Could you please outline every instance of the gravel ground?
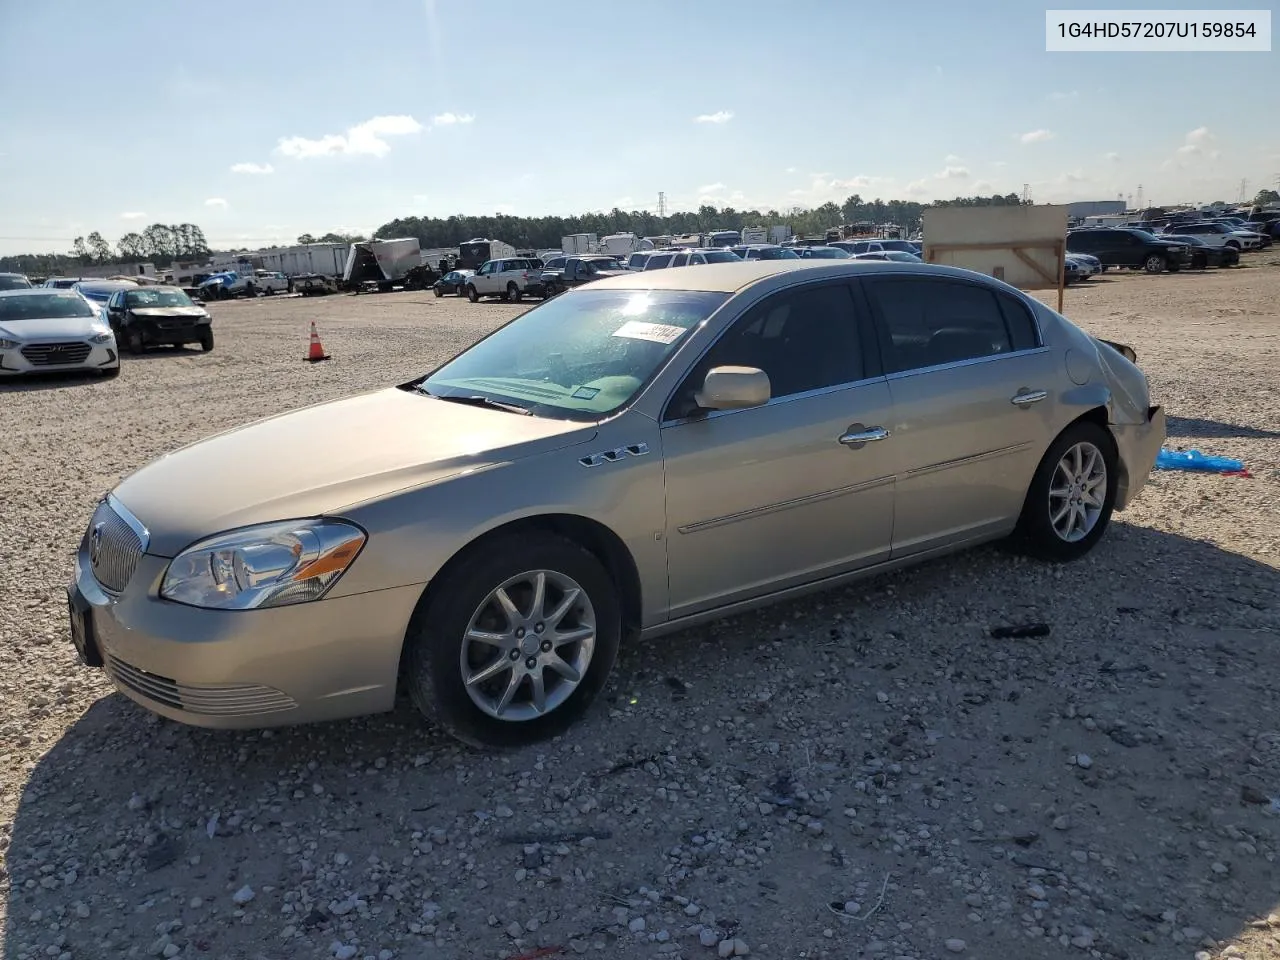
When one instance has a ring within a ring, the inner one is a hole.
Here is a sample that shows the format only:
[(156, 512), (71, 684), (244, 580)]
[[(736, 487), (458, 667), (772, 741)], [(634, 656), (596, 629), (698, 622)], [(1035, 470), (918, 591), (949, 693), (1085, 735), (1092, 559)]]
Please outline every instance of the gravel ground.
[[(74, 661), (61, 589), (95, 498), (151, 458), (212, 433), (274, 412), (406, 379), (480, 336), (520, 308), (400, 294), (215, 304), (216, 350), (131, 357), (115, 382), (45, 382), (0, 390), (5, 438), (0, 474), (0, 878), (0, 956), (10, 958), (503, 958), (528, 956), (842, 958), (1259, 958), (1280, 956), (1280, 804), (1280, 718), (1275, 640), (1280, 621), (1280, 269), (1264, 255), (1247, 268), (1196, 276), (1108, 276), (1067, 293), (1067, 313), (1097, 334), (1134, 344), (1171, 419), (1171, 444), (1245, 458), (1253, 479), (1160, 473), (1087, 561), (1054, 569), (986, 549), (625, 650), (605, 700), (562, 740), (500, 756), (471, 752), (419, 723), (408, 708), (378, 718), (261, 733), (205, 732), (154, 719)], [(300, 362), (312, 318), (334, 360), (313, 366)], [(993, 640), (992, 626), (1047, 622), (1049, 636)]]

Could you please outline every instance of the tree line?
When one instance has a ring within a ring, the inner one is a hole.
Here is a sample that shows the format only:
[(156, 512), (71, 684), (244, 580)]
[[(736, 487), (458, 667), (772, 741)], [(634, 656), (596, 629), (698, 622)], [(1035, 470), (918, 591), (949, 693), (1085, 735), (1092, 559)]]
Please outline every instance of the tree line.
[(65, 254), (27, 254), (0, 258), (0, 270), (16, 270), (34, 275), (65, 274), (78, 266), (119, 264), (137, 262), (153, 262), (158, 267), (166, 267), (180, 259), (202, 259), (212, 254), (201, 226), (188, 223), (169, 225), (155, 223), (138, 232), (129, 232), (121, 236), (114, 249), (98, 230), (74, 239), (71, 251)]
[[(879, 224), (893, 223), (908, 230), (917, 227), (928, 204), (898, 200), (865, 200), (855, 193), (840, 204), (831, 201), (814, 208), (750, 210), (702, 205), (696, 211), (680, 212), (661, 217), (649, 211), (625, 211), (621, 209), (563, 217), (470, 216), (456, 215), (445, 218), (419, 217), (398, 218), (380, 226), (373, 236), (385, 238), (416, 237), (424, 248), (447, 248), (474, 238), (500, 239), (522, 249), (559, 248), (563, 236), (579, 233), (594, 233), (598, 236), (629, 232), (641, 236), (682, 235), (719, 229), (740, 230), (745, 227), (786, 224), (798, 235), (820, 235), (827, 229), (844, 223), (873, 222)], [(1018, 205), (1024, 202), (1017, 193), (1003, 195), (960, 197), (947, 201), (935, 201), (931, 206), (973, 206)]]

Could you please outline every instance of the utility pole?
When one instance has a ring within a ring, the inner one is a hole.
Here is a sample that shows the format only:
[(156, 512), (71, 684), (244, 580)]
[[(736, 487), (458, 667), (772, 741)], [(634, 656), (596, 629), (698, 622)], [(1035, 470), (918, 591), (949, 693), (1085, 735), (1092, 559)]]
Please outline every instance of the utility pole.
[(1023, 205), (1027, 205), (1029, 203), (1030, 199), (1029, 183), (1024, 183), (1023, 186), (1022, 196), (1021, 200)]
[(1143, 209), (1143, 185), (1140, 183), (1137, 188), (1137, 208), (1139, 211)]
[(658, 195), (658, 217), (664, 220), (667, 216), (667, 205), (665, 192), (660, 191)]
[(1248, 182), (1246, 178), (1242, 178), (1240, 182), (1238, 202), (1242, 204), (1245, 200), (1247, 195), (1247, 184)]

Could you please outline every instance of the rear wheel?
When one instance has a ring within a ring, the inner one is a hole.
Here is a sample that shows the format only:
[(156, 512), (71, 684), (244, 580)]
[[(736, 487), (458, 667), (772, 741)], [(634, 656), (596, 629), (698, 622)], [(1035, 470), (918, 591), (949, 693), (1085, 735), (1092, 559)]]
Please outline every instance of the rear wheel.
[(1118, 478), (1118, 454), (1114, 440), (1106, 429), (1091, 421), (1078, 421), (1060, 434), (1043, 457), (1030, 485), (1019, 522), (1016, 536), (1025, 551), (1042, 559), (1060, 562), (1075, 560), (1089, 552), (1103, 536), (1114, 509)]
[(1144, 261), (1143, 268), (1147, 273), (1156, 274), (1163, 272), (1166, 268), (1167, 262), (1164, 256), (1159, 254), (1150, 254)]
[(517, 284), (513, 282), (509, 282), (506, 289), (506, 299), (510, 302), (515, 303), (521, 301), (522, 293)]
[(145, 349), (145, 343), (139, 330), (131, 330), (126, 332), (125, 339), (125, 345), (128, 352), (134, 355), (139, 355), (143, 353)]
[(465, 291), (470, 302), (474, 303), (478, 302), (480, 298), (479, 294), (474, 285), (468, 285)]
[(531, 743), (559, 734), (579, 718), (604, 687), (616, 657), (621, 635), (621, 611), (614, 583), (599, 559), (576, 543), (552, 534), (506, 538), (483, 546), (462, 559), (415, 612), (407, 633), (406, 683), (414, 703), (426, 715), (462, 741), (480, 747), (505, 747)]
[(248, 283), (245, 288), (245, 296), (248, 298), (255, 298), (257, 294), (256, 286), (252, 283)]

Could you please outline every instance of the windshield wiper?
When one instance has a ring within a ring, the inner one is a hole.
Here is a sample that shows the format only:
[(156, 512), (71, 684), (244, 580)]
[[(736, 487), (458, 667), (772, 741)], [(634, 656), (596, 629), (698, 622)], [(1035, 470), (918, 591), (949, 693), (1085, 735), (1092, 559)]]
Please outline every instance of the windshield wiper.
[(451, 402), (487, 407), (511, 413), (529, 416), (533, 415), (529, 409), (514, 403), (505, 402), (478, 395), (464, 396), (449, 396), (432, 393), (424, 386), (419, 385), (418, 391), (433, 398)]

